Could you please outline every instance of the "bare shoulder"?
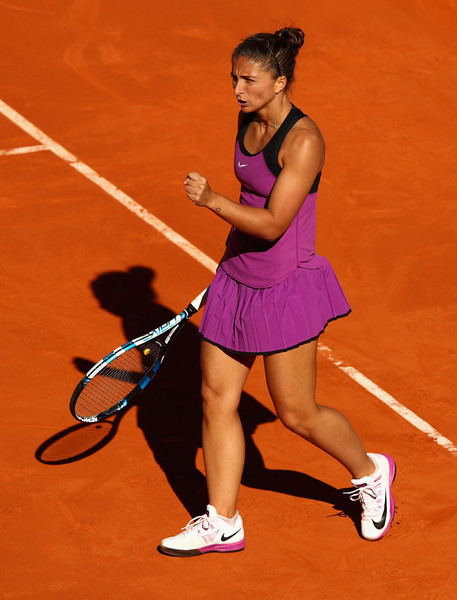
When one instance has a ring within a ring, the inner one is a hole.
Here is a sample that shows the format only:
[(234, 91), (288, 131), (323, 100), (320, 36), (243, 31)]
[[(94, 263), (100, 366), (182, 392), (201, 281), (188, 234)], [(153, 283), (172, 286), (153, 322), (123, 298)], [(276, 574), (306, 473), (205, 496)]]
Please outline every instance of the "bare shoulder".
[(305, 116), (297, 122), (286, 136), (283, 146), (285, 152), (284, 157), (286, 158), (289, 153), (314, 152), (324, 155), (325, 153), (325, 144), (323, 136), (317, 124), (308, 116)]
[(299, 168), (310, 167), (317, 172), (321, 171), (324, 165), (325, 159), (325, 144), (323, 136), (316, 123), (309, 116), (305, 116), (297, 122), (288, 133), (283, 143), (278, 156), (278, 162), (282, 168), (289, 165), (293, 168)]

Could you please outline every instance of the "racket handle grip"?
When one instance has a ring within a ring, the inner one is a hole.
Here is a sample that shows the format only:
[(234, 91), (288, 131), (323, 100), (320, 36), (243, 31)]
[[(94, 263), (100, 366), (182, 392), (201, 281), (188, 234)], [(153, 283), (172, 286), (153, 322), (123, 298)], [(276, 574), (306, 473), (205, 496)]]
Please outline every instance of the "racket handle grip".
[(189, 305), (187, 309), (186, 309), (189, 315), (190, 316), (194, 314), (206, 303), (206, 299), (209, 288), (209, 286), (199, 294)]

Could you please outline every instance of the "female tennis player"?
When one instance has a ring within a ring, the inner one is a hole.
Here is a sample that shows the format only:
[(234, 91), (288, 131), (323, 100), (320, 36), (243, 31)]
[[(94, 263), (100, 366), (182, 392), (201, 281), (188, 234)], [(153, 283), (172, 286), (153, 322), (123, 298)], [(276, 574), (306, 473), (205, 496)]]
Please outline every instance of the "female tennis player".
[(207, 208), (232, 226), (225, 253), (210, 288), (200, 328), (202, 338), (201, 355), (203, 411), (203, 449), (209, 499), (206, 514), (192, 519), (180, 534), (161, 540), (160, 551), (173, 556), (189, 556), (212, 552), (235, 552), (246, 546), (242, 519), (236, 507), (245, 458), (244, 436), (238, 412), (241, 393), (256, 356), (263, 356), (267, 385), (279, 419), (289, 429), (339, 461), (351, 473), (354, 489), (350, 498), (361, 501), (362, 511), (361, 531), (364, 538), (374, 541), (384, 536), (392, 521), (395, 509), (391, 488), (395, 474), (395, 463), (390, 456), (367, 452), (345, 416), (331, 408), (317, 404), (315, 398), (317, 341), (329, 322), (349, 314), (350, 308), (329, 262), (315, 252), (316, 198), (325, 156), (324, 140), (316, 124), (289, 101), (288, 90), (294, 76), (295, 58), (304, 41), (302, 29), (284, 28), (272, 34), (262, 33), (248, 37), (235, 48), (232, 57), (232, 77), (234, 93), (240, 109), (235, 151), (235, 173), (241, 184), (240, 202), (233, 201), (212, 190), (206, 178), (195, 172), (189, 173), (185, 181), (186, 196), (197, 206)]

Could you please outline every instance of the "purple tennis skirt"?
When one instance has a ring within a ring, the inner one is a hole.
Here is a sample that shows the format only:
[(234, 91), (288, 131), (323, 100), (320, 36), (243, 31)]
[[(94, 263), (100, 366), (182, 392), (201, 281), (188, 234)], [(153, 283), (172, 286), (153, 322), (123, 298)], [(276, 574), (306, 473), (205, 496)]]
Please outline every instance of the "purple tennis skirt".
[(321, 267), (312, 269), (298, 266), (286, 279), (271, 287), (260, 289), (249, 287), (233, 279), (220, 266), (210, 287), (199, 331), (204, 339), (228, 351), (250, 354), (266, 354), (284, 351), (295, 347), (317, 338), (324, 330), (330, 321), (348, 315), (351, 310), (332, 267), (324, 257), (320, 257)]

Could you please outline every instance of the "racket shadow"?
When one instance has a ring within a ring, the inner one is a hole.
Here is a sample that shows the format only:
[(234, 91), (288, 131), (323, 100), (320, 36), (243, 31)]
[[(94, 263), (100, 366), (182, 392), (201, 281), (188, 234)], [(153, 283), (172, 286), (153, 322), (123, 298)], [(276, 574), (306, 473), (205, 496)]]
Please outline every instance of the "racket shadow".
[(39, 446), (35, 453), (35, 458), (40, 462), (49, 465), (60, 465), (72, 463), (86, 458), (94, 454), (99, 451), (109, 443), (115, 436), (123, 415), (120, 414), (115, 417), (98, 423), (83, 423), (75, 425), (55, 434)]

